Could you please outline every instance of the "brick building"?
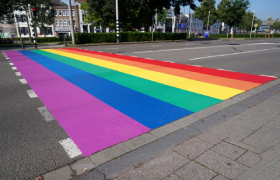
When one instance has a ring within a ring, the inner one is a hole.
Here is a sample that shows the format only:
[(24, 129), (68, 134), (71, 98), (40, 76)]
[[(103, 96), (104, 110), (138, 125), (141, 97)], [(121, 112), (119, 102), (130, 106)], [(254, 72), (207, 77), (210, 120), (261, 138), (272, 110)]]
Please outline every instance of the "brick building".
[[(54, 27), (54, 33), (56, 37), (65, 35), (69, 36), (71, 32), (70, 19), (68, 5), (63, 2), (62, 2), (59, 0), (53, 0), (52, 3), (53, 3), (53, 7), (51, 7), (55, 10)], [(72, 6), (71, 11), (72, 9), (72, 14), (74, 27), (74, 31), (77, 32), (81, 32), (79, 24), (80, 24), (80, 20), (79, 7), (77, 6)]]

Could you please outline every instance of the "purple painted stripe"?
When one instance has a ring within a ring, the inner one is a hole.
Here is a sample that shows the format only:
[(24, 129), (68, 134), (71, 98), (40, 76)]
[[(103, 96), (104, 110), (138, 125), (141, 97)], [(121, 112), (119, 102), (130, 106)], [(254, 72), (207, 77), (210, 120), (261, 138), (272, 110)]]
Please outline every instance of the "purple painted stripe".
[(150, 130), (150, 129), (115, 109), (96, 98), (85, 91), (79, 88), (51, 71), (27, 57), (16, 51), (7, 51), (6, 53), (38, 96), (58, 121), (67, 133), (86, 157), (96, 152), (108, 147), (144, 133)]

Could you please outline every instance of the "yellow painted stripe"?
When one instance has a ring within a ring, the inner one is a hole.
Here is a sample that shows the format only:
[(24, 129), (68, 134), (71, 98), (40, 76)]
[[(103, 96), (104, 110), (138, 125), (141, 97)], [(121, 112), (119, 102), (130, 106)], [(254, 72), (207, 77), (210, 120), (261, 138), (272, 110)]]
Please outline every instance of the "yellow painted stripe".
[(46, 49), (42, 49), (45, 51), (63, 56), (71, 58), (92, 64), (111, 69), (124, 73), (128, 74), (153, 81), (174, 87), (193, 92), (201, 94), (219, 99), (224, 100), (241, 93), (245, 91), (212, 84), (198, 81), (167, 74), (154, 71), (147, 70), (132, 66), (120, 64), (91, 57), (86, 56), (78, 55), (74, 53), (69, 53), (61, 51)]

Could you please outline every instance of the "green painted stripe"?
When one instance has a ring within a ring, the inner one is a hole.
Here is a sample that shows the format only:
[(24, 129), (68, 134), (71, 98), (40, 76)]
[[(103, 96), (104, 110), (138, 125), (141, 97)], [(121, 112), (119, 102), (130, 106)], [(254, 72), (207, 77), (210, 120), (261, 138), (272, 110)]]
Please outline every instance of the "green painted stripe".
[(186, 109), (190, 111), (197, 112), (208, 107), (221, 102), (222, 100), (187, 91), (176, 88), (141, 78), (123, 73), (113, 70), (91, 64), (62, 56), (40, 50), (31, 50), (34, 52), (61, 62), (80, 69), (103, 78), (116, 83), (124, 86), (147, 95), (169, 103), (182, 108)]

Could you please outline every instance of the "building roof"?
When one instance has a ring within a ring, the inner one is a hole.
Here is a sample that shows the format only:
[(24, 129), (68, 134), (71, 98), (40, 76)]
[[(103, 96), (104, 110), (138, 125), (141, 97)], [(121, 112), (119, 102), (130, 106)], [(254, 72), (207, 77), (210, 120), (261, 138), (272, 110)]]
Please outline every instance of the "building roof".
[(52, 0), (52, 5), (55, 6), (66, 6), (68, 5), (60, 0)]

